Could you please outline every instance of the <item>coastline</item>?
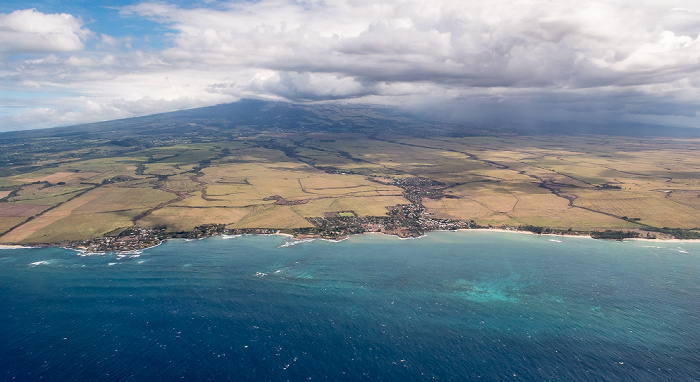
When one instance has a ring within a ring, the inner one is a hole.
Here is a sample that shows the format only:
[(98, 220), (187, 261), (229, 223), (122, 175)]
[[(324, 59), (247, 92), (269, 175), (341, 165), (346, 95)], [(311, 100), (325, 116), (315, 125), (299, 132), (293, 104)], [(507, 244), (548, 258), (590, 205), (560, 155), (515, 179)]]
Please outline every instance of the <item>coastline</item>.
[(398, 234), (372, 231), (351, 234), (339, 239), (333, 239), (324, 237), (317, 235), (296, 235), (284, 232), (267, 233), (261, 234), (254, 233), (233, 235), (227, 234), (217, 234), (212, 236), (233, 236), (237, 237), (241, 236), (258, 235), (276, 235), (283, 236), (297, 241), (308, 240), (321, 240), (331, 242), (341, 242), (347, 240), (352, 236), (371, 235), (392, 236), (402, 240), (408, 240), (421, 238), (433, 232), (493, 232), (541, 236), (583, 238), (594, 240), (619, 241), (635, 241), (658, 242), (666, 243), (669, 242), (684, 242), (693, 243), (700, 242), (700, 239), (653, 238), (645, 238), (641, 237), (635, 238), (626, 238), (622, 240), (600, 239), (595, 238), (586, 233), (578, 234), (536, 233), (524, 230), (497, 228), (466, 228), (462, 229), (439, 229), (427, 231), (420, 235), (416, 236), (403, 237)]
[[(407, 240), (418, 239), (426, 236), (433, 232), (489, 232), (530, 235), (535, 236), (567, 237), (574, 238), (581, 238), (595, 240), (627, 242), (625, 241), (635, 241), (665, 243), (671, 243), (675, 242), (684, 243), (700, 243), (700, 239), (650, 238), (626, 238), (622, 240), (602, 239), (598, 239), (586, 234), (567, 234), (545, 233), (539, 234), (528, 231), (512, 229), (496, 228), (469, 228), (471, 229), (439, 230), (432, 230), (424, 232), (422, 235), (416, 236), (404, 237), (394, 234), (375, 231), (351, 234), (341, 239), (331, 239), (317, 236), (308, 235), (298, 236), (282, 232), (269, 234), (259, 234), (262, 235), (281, 235), (297, 241), (314, 240), (321, 240), (331, 242), (341, 242), (347, 240), (352, 236), (372, 235), (391, 236), (398, 238), (400, 240)], [(259, 235), (257, 234), (244, 234), (236, 236)]]
[(77, 242), (47, 243), (40, 243), (31, 245), (11, 244), (0, 244), (0, 249), (21, 249), (55, 247), (62, 248), (84, 254), (93, 254), (97, 255), (106, 253), (129, 254), (157, 247), (167, 240), (181, 240), (188, 241), (199, 240), (211, 237), (220, 236), (224, 239), (231, 239), (243, 236), (256, 235), (277, 235), (286, 237), (289, 243), (283, 246), (290, 246), (308, 241), (319, 240), (331, 242), (339, 242), (347, 240), (352, 236), (361, 235), (381, 235), (394, 236), (401, 240), (417, 239), (423, 237), (432, 232), (491, 232), (559, 237), (568, 237), (589, 238), (595, 240), (620, 241), (633, 241), (667, 243), (687, 243), (700, 242), (698, 239), (682, 239), (663, 237), (650, 238), (634, 237), (619, 239), (604, 239), (592, 237), (589, 231), (577, 234), (559, 233), (538, 233), (525, 230), (511, 229), (500, 227), (481, 227), (477, 228), (441, 229), (427, 230), (418, 235), (404, 236), (394, 233), (371, 231), (348, 234), (337, 238), (325, 237), (319, 234), (295, 234), (280, 230), (264, 229), (256, 229), (249, 232), (232, 233), (228, 232), (207, 232), (203, 235), (201, 230), (195, 230), (189, 233), (200, 233), (195, 237), (181, 236), (182, 232), (172, 236), (151, 237), (147, 245), (140, 246), (128, 241), (129, 247), (123, 250), (118, 248), (97, 250), (85, 244), (89, 242), (100, 242), (104, 240), (114, 241), (114, 237), (105, 237), (95, 238), (89, 241)]

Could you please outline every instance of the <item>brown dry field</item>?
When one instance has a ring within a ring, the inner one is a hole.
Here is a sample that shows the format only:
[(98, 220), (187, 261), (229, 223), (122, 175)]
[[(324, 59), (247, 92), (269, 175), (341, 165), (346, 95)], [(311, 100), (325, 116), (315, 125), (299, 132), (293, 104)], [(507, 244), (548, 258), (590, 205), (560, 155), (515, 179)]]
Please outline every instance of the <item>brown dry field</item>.
[(11, 203), (0, 203), (0, 217), (4, 218), (9, 217), (22, 217), (26, 218), (37, 214), (49, 207), (44, 205), (27, 204)]
[(175, 196), (168, 193), (150, 188), (132, 188), (102, 187), (88, 192), (40, 215), (0, 237), (0, 243), (47, 243), (86, 239), (102, 235), (115, 229), (128, 227), (132, 225), (130, 219), (141, 212), (162, 202), (172, 200)]
[(3, 217), (1, 218), (0, 219), (0, 232), (5, 232), (9, 230), (13, 227), (25, 221), (27, 219), (24, 217)]
[[(661, 138), (648, 140), (595, 136), (516, 136), (419, 139), (404, 137), (373, 139), (352, 134), (333, 136), (315, 133), (308, 136), (289, 134), (273, 138), (288, 147), (303, 139), (292, 158), (280, 150), (256, 147), (255, 143), (237, 142), (182, 145), (141, 150), (132, 156), (70, 161), (19, 176), (0, 177), (0, 184), (18, 191), (0, 205), (0, 243), (56, 242), (95, 237), (130, 226), (149, 227), (166, 225), (170, 230), (189, 230), (200, 224), (219, 223), (232, 228), (291, 228), (310, 227), (307, 217), (319, 217), (328, 212), (353, 211), (360, 216), (384, 216), (390, 206), (408, 203), (399, 187), (375, 182), (371, 178), (425, 177), (441, 183), (445, 198), (422, 198), (429, 217), (472, 220), (481, 225), (506, 226), (533, 225), (567, 229), (632, 229), (640, 226), (622, 217), (655, 227), (700, 228), (700, 141)], [(120, 176), (132, 180), (102, 186), (101, 182)], [(190, 171), (203, 160), (209, 164), (198, 173)], [(231, 151), (227, 155), (218, 156), (222, 146)], [(10, 228), (31, 217), (29, 221), (6, 233)], [(138, 165), (146, 166), (143, 174), (137, 174)], [(0, 191), (0, 198), (9, 196), (11, 191)], [(330, 165), (337, 173), (322, 171)]]
[(187, 207), (167, 206), (156, 211), (141, 219), (136, 225), (140, 227), (149, 227), (165, 225), (172, 231), (188, 231), (199, 225), (208, 224), (229, 224), (240, 220), (250, 213), (251, 208), (235, 208), (215, 207), (193, 208)]

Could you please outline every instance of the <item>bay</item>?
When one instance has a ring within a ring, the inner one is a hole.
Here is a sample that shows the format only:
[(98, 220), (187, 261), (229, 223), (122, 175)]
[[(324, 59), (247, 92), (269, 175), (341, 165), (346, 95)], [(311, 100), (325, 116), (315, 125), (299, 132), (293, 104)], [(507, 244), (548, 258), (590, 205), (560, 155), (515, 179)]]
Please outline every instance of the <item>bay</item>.
[(216, 237), (195, 241), (172, 240), (154, 248), (129, 254), (83, 254), (60, 248), (0, 249), (0, 380), (39, 380), (383, 380), (696, 380), (700, 374), (700, 303), (700, 243), (639, 241), (611, 242), (579, 237), (560, 237), (477, 231), (457, 232), (433, 232), (421, 238), (405, 240), (383, 235), (359, 235), (337, 243), (321, 240), (297, 241), (281, 236)]

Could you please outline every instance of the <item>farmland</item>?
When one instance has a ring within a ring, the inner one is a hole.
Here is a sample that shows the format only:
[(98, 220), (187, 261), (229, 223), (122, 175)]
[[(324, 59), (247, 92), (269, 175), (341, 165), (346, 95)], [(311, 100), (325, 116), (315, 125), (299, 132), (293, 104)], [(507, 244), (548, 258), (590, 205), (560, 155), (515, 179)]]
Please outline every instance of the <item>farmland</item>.
[(700, 158), (696, 154), (700, 144), (699, 138), (646, 137), (642, 140), (623, 136), (489, 133), (457, 136), (362, 132), (281, 131), (272, 129), (253, 132), (245, 129), (219, 137), (158, 140), (153, 145), (124, 148), (96, 138), (81, 148), (69, 147), (41, 154), (22, 153), (23, 164), (4, 164), (0, 179), (0, 244), (53, 244), (117, 235), (130, 229), (156, 229), (167, 235), (191, 231), (210, 224), (226, 230), (282, 230), (286, 232), (320, 232), (320, 227), (344, 227), (364, 223), (364, 229), (410, 234), (434, 227), (545, 227), (560, 232), (588, 232), (598, 230), (627, 230), (652, 233), (681, 232), (692, 237), (697, 234), (700, 221)]

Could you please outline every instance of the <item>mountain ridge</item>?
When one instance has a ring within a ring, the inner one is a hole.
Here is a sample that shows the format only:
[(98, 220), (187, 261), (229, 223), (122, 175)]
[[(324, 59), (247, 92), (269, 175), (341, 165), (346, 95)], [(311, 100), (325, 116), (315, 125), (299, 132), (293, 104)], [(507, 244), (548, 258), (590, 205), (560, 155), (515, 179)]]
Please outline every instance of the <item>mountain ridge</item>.
[[(277, 101), (267, 101), (251, 99), (242, 99), (236, 102), (121, 119), (42, 129), (1, 132), (0, 137), (6, 140), (27, 138), (84, 136), (89, 139), (106, 139), (109, 134), (144, 136), (152, 136), (156, 134), (182, 134), (202, 132), (201, 128), (228, 130), (244, 127), (249, 128), (278, 128), (282, 130), (316, 129), (331, 132), (346, 132), (350, 131), (382, 128), (398, 131), (403, 134), (426, 135), (426, 128), (430, 128), (433, 135), (461, 136), (503, 134), (591, 134), (648, 137), (700, 137), (700, 128), (626, 122), (616, 122), (608, 124), (544, 122), (531, 126), (513, 124), (509, 125), (489, 125), (441, 120), (437, 117), (396, 107), (361, 104), (302, 104)], [(150, 128), (144, 129), (144, 124)]]

